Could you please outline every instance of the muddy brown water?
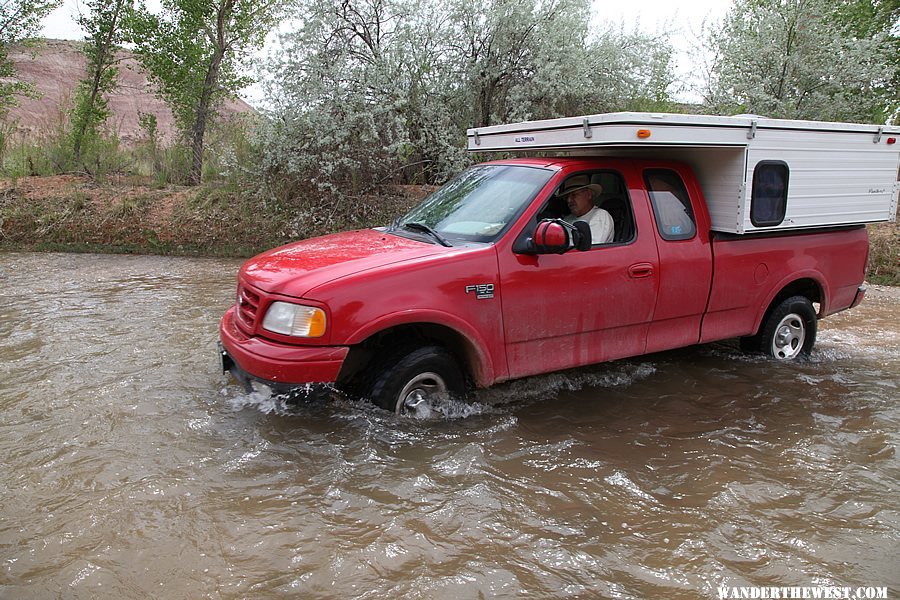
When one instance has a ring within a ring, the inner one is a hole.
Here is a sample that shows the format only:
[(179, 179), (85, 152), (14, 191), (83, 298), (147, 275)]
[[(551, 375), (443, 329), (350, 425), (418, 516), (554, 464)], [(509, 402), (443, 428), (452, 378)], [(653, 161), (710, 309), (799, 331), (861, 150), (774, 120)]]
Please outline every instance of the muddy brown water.
[(341, 401), (289, 407), (263, 393), (247, 394), (215, 370), (216, 321), (234, 298), (237, 261), (148, 257), (0, 253), (0, 598), (381, 598), (570, 597), (671, 598), (714, 597), (719, 585), (887, 585), (893, 598), (900, 592), (900, 407), (900, 294), (896, 288), (873, 289), (862, 307), (824, 321), (813, 357), (808, 363), (783, 365), (740, 354), (733, 342), (709, 345), (512, 382), (478, 394), (471, 405), (449, 404), (435, 421), (400, 419), (362, 403)]

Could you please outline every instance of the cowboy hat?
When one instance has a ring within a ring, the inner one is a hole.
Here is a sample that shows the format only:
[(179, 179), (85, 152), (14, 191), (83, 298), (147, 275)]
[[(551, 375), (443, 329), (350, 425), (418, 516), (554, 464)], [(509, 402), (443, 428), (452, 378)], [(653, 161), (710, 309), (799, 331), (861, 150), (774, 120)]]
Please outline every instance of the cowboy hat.
[(603, 191), (603, 187), (598, 184), (586, 184), (573, 187), (560, 192), (558, 195), (562, 197), (566, 196), (575, 192), (586, 188), (591, 190), (594, 195), (600, 195)]

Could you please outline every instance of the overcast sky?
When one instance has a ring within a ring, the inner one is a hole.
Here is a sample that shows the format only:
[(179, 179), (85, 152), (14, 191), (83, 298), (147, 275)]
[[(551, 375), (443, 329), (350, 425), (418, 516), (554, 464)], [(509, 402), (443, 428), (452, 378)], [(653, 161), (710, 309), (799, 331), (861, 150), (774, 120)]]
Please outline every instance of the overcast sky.
[[(592, 0), (593, 24), (598, 25), (604, 21), (623, 22), (628, 29), (635, 25), (647, 33), (668, 32), (676, 53), (676, 71), (683, 80), (688, 80), (693, 72), (690, 52), (704, 20), (717, 21), (724, 16), (731, 4), (731, 0), (694, 0), (685, 3), (668, 0), (621, 0), (614, 2), (606, 0)], [(78, 0), (64, 0), (63, 4), (47, 17), (42, 33), (44, 37), (59, 39), (82, 39), (84, 34), (75, 23), (74, 18), (79, 12), (81, 4)], [(252, 104), (258, 104), (263, 94), (256, 86), (246, 89), (244, 95)], [(682, 91), (677, 93), (678, 99), (693, 100), (691, 92)], [(159, 5), (159, 0), (145, 0), (145, 4), (152, 8)]]

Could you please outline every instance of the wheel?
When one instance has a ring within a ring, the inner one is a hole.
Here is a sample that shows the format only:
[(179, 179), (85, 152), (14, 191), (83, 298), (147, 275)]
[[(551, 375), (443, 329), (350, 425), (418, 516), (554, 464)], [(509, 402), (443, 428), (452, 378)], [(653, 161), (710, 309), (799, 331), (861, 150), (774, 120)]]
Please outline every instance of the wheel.
[(777, 360), (785, 361), (808, 357), (815, 342), (817, 322), (816, 313), (809, 299), (803, 296), (793, 296), (781, 302), (768, 315), (758, 335), (741, 341), (743, 348), (752, 347)]
[(377, 365), (372, 385), (367, 396), (375, 404), (399, 415), (428, 416), (434, 403), (450, 395), (462, 395), (465, 391), (465, 379), (454, 357), (443, 348), (436, 346), (427, 346), (418, 348), (403, 350)]

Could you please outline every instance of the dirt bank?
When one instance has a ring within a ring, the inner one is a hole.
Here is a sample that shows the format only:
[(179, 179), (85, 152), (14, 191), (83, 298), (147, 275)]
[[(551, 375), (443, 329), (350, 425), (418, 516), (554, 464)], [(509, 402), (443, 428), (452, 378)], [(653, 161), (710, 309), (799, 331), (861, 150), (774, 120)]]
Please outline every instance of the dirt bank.
[(196, 188), (176, 186), (151, 186), (145, 179), (134, 177), (112, 178), (103, 183), (76, 176), (52, 176), (0, 180), (0, 248), (8, 250), (40, 250), (223, 256), (249, 256), (268, 248), (294, 240), (346, 229), (383, 225), (404, 212), (421, 198), (423, 191), (406, 187), (385, 189), (381, 194), (339, 199), (305, 197), (294, 201), (280, 201), (259, 191), (212, 185)]

